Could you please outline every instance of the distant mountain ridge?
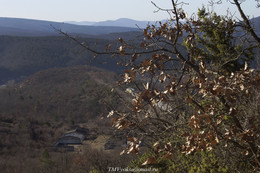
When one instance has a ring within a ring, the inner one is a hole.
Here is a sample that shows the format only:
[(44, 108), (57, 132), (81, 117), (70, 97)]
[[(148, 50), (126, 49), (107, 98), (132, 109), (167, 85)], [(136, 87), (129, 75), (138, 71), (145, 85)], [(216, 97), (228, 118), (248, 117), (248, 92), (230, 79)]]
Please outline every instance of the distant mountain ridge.
[[(78, 35), (84, 37), (88, 37), (108, 34), (115, 33), (129, 32), (133, 32), (140, 31), (139, 27), (140, 28), (145, 28), (149, 24), (156, 24), (156, 21), (140, 21), (126, 18), (122, 18), (115, 20), (110, 20), (98, 22), (91, 22), (87, 21), (77, 22), (73, 21), (63, 22), (58, 22), (39, 20), (30, 19), (14, 18), (0, 17), (0, 35), (21, 36), (55, 36), (59, 35), (59, 29), (67, 33), (72, 34)], [(259, 26), (260, 16), (250, 20), (255, 23), (256, 23), (255, 27), (257, 28), (257, 32), (259, 33)], [(166, 20), (161, 21), (165, 22)]]
[[(143, 21), (135, 20), (127, 18), (120, 18), (116, 20), (109, 20), (97, 22), (83, 21), (79, 22), (71, 21), (64, 22), (67, 23), (79, 25), (100, 26), (113, 26), (122, 27), (143, 28), (147, 27), (148, 24), (154, 24), (157, 22), (155, 21)], [(165, 21), (167, 20), (162, 20)]]
[(101, 26), (103, 27), (98, 26), (76, 25), (66, 23), (38, 20), (28, 19), (16, 18), (12, 18), (0, 17), (0, 35), (21, 36), (46, 36), (59, 35), (59, 34), (56, 29), (61, 29), (61, 30), (70, 34), (91, 35), (97, 35), (115, 33), (134, 31), (138, 31), (138, 29), (136, 28), (125, 27), (115, 26)]

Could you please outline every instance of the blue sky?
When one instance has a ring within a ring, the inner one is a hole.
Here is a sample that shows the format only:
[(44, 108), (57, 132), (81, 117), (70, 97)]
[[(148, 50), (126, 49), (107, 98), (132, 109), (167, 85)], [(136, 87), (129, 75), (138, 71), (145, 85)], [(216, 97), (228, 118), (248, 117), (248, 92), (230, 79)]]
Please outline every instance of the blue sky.
[[(157, 9), (152, 5), (151, 0), (0, 0), (0, 17), (10, 17), (25, 18), (45, 20), (58, 21), (95, 21), (114, 20), (120, 18), (129, 18), (137, 20), (159, 20), (164, 19), (168, 17), (167, 13), (163, 12), (153, 13)], [(190, 4), (182, 7), (187, 11), (188, 15), (196, 12), (199, 7), (203, 4), (207, 6), (209, 0), (182, 0), (186, 2)], [(246, 0), (242, 6), (247, 14), (253, 17), (260, 16), (260, 8), (255, 8), (256, 5), (255, 0)], [(235, 11), (232, 5), (225, 0), (223, 0), (223, 4), (215, 7), (215, 9), (218, 13), (225, 14), (228, 7), (237, 17), (239, 12), (234, 13)], [(157, 5), (163, 8), (171, 8), (171, 0), (153, 0)]]

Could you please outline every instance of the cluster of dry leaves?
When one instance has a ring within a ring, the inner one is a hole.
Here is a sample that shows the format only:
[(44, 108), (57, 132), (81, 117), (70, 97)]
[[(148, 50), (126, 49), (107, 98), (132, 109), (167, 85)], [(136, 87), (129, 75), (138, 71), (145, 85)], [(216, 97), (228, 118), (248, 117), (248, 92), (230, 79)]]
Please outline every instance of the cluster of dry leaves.
[[(143, 51), (128, 52), (127, 45), (121, 37), (119, 41), (122, 45), (118, 48), (118, 55), (123, 56), (130, 56), (130, 60), (126, 65), (130, 69), (125, 71), (120, 85), (125, 85), (131, 87), (127, 89), (131, 93), (132, 101), (128, 105), (129, 109), (125, 109), (124, 111), (114, 110), (110, 112), (109, 117), (112, 117), (112, 125), (117, 128), (129, 132), (128, 141), (128, 147), (121, 153), (138, 153), (141, 141), (146, 145), (151, 147), (155, 155), (146, 160), (143, 165), (155, 163), (158, 158), (167, 159), (171, 159), (174, 153), (190, 154), (202, 150), (212, 150), (216, 147), (224, 152), (235, 152), (235, 157), (244, 157), (250, 160), (250, 163), (256, 168), (260, 166), (260, 133), (259, 129), (260, 123), (260, 105), (258, 100), (260, 87), (260, 77), (259, 72), (250, 68), (245, 60), (242, 69), (231, 71), (224, 67), (220, 70), (206, 57), (202, 57), (208, 54), (199, 55), (191, 51), (198, 50), (191, 47), (197, 47), (195, 34), (198, 34), (200, 25), (198, 20), (188, 18), (186, 22), (180, 21), (186, 18), (185, 13), (173, 2), (173, 9), (170, 11), (173, 15), (172, 20), (163, 23), (159, 23), (159, 26), (151, 25), (147, 26), (143, 31), (144, 40), (139, 46)], [(183, 38), (188, 46), (184, 53)], [(259, 44), (256, 40), (254, 48), (259, 51)], [(242, 58), (242, 54), (234, 59)], [(224, 57), (228, 60), (234, 57)], [(248, 49), (244, 46), (243, 50)]]

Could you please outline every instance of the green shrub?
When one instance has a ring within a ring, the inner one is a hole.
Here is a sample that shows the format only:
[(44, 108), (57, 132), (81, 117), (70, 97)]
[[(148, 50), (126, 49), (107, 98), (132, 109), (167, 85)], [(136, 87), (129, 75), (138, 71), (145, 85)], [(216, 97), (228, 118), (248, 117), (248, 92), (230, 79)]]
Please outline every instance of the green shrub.
[(221, 158), (216, 156), (212, 151), (209, 152), (203, 151), (199, 152), (196, 152), (198, 153), (188, 155), (180, 153), (175, 155), (170, 159), (162, 159), (162, 157), (157, 157), (160, 159), (157, 159), (155, 163), (148, 164), (144, 166), (143, 163), (148, 159), (152, 157), (156, 157), (149, 152), (148, 152), (139, 157), (137, 160), (132, 161), (130, 166), (131, 168), (138, 167), (157, 168), (159, 172), (163, 173), (167, 172), (182, 173), (225, 173), (232, 172), (230, 168), (225, 164)]

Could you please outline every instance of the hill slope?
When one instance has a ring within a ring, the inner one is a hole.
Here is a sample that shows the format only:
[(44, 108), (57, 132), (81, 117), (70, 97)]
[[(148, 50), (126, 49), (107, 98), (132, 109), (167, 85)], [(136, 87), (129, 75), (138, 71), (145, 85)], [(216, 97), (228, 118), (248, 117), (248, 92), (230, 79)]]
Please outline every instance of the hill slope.
[[(55, 68), (46, 70), (36, 73), (19, 84), (5, 88), (0, 88), (0, 98), (5, 98), (0, 100), (0, 166), (2, 172), (15, 172), (6, 169), (17, 168), (20, 163), (22, 163), (22, 172), (39, 172), (39, 169), (32, 171), (25, 171), (26, 167), (31, 170), (31, 167), (39, 167), (40, 157), (44, 149), (48, 148), (68, 130), (72, 129), (74, 125), (81, 123), (85, 123), (87, 128), (95, 126), (100, 127), (94, 132), (98, 134), (102, 131), (108, 132), (110, 123), (108, 119), (100, 120), (101, 116), (107, 114), (108, 110), (102, 101), (106, 101), (112, 104), (116, 104), (117, 100), (114, 93), (111, 92), (111, 88), (115, 83), (117, 74), (93, 67), (79, 66), (64, 68)], [(58, 153), (55, 153), (55, 159)]]
[(24, 116), (28, 117), (33, 116), (39, 117), (41, 116), (46, 118), (48, 117), (52, 119), (56, 116), (60, 119), (64, 117), (63, 121), (65, 121), (67, 117), (73, 117), (74, 121), (81, 121), (87, 117), (96, 117), (102, 110), (102, 106), (99, 106), (99, 101), (108, 94), (111, 89), (108, 89), (115, 83), (117, 75), (107, 71), (93, 67), (79, 66), (73, 66), (75, 67), (61, 68), (57, 68), (41, 71), (31, 76), (13, 88), (0, 89), (1, 98), (7, 98), (0, 101), (0, 109), (2, 114), (19, 116), (19, 112)]
[[(84, 49), (70, 40), (63, 37), (22, 37), (0, 36), (0, 85), (10, 80), (14, 79), (18, 80), (30, 75), (38, 71), (50, 68), (57, 67), (63, 67), (77, 65), (81, 65), (89, 63), (92, 58), (93, 60), (93, 54), (84, 50)], [(110, 56), (98, 56), (92, 65), (113, 71), (120, 72), (120, 68), (116, 65), (117, 61), (115, 59), (111, 59)], [(107, 43), (113, 42), (108, 40), (89, 38), (80, 40), (85, 41), (94, 48), (99, 51), (104, 51)]]

